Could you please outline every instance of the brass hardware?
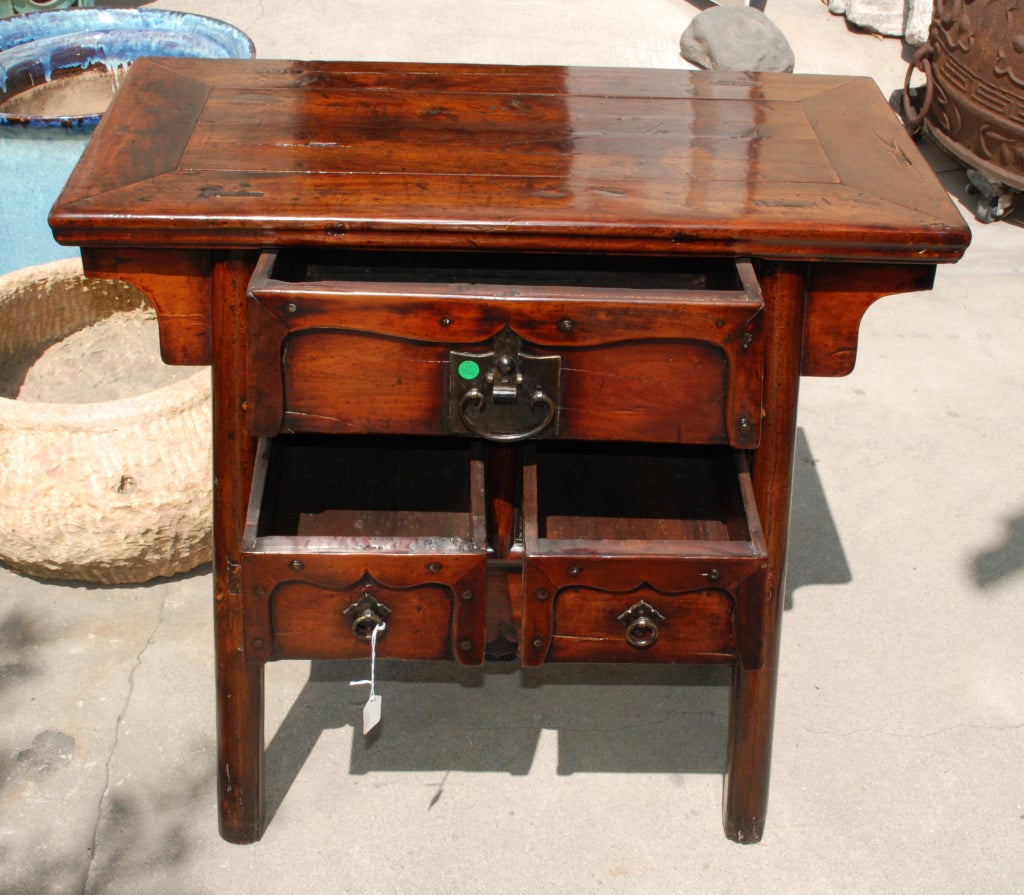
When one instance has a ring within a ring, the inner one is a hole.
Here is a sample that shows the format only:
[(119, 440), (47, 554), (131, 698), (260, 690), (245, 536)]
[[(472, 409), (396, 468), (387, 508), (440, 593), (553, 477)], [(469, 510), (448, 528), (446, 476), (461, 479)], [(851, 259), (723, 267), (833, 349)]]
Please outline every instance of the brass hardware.
[(375, 599), (368, 590), (362, 595), (358, 601), (350, 605), (343, 613), (352, 620), (352, 627), (353, 633), (359, 640), (370, 641), (377, 626), (383, 624), (391, 613), (389, 608)]
[(659, 623), (664, 622), (666, 618), (646, 601), (641, 600), (619, 615), (618, 619), (626, 628), (626, 638), (628, 643), (637, 648), (648, 648), (656, 642), (659, 636)]
[(492, 352), (476, 354), (454, 351), (449, 353), (448, 427), (452, 433), (473, 434), (496, 442), (515, 442), (541, 435), (551, 437), (558, 434), (558, 405), (561, 356), (537, 356), (520, 352), (520, 338), (507, 328), (495, 337)]
[(535, 594), (537, 600), (542, 601), (547, 600), (550, 596), (550, 592), (545, 589), (538, 589)]

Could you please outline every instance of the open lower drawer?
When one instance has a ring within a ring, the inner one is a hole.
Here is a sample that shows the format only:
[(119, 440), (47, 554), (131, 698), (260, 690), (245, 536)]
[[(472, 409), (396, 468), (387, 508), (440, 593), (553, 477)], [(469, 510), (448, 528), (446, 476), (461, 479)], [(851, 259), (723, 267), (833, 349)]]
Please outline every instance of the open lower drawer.
[(426, 435), (476, 435), (502, 441), (526, 439), (638, 440), (756, 447), (760, 436), (763, 368), (762, 297), (752, 264), (745, 260), (663, 257), (313, 250), (264, 252), (252, 277), (249, 292), (249, 432), (260, 437), (286, 432), (404, 433)]
[(466, 665), (482, 663), (485, 631), (486, 548), (482, 446), (470, 440), (306, 435), (264, 439), (260, 442), (243, 545), (242, 569), (246, 656), (254, 662), (280, 658), (351, 658), (369, 655), (371, 633), (379, 620), (386, 624), (378, 639), (378, 654), (409, 659), (455, 658)]
[(523, 507), (524, 535), (523, 628), (521, 655), (524, 665), (538, 665), (545, 661), (739, 662), (752, 669), (763, 665), (765, 547), (744, 454), (727, 449), (620, 444), (539, 443), (526, 448)]

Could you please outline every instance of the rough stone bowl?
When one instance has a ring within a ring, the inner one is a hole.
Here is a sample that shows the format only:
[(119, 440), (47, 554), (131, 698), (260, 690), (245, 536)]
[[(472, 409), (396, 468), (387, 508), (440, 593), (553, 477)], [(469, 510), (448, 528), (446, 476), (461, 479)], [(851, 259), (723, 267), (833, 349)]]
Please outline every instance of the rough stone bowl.
[[(205, 367), (172, 384), (121, 400), (74, 404), (29, 402), (0, 397), (0, 562), (31, 576), (112, 584), (136, 583), (189, 570), (211, 559), (211, 402), (209, 372)], [(122, 282), (84, 279), (80, 261), (71, 258), (0, 275), (0, 361), (27, 356), (115, 312), (149, 305), (144, 293)]]

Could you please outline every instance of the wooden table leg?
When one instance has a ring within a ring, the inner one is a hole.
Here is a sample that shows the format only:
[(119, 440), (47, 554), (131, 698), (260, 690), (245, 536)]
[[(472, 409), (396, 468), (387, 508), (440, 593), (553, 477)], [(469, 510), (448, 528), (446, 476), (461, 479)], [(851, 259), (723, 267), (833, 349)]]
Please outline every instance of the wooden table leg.
[(247, 435), (244, 407), (245, 393), (246, 292), (253, 265), (250, 257), (241, 254), (218, 257), (213, 270), (212, 297), (214, 456), (214, 599), (218, 748), (218, 800), (221, 837), (234, 843), (252, 843), (262, 835), (263, 675), (263, 665), (246, 663), (243, 648), (243, 623), (240, 565), (242, 538), (255, 453), (255, 440)]
[(753, 485), (768, 549), (769, 565), (765, 592), (772, 609), (766, 616), (764, 668), (754, 671), (735, 667), (732, 684), (728, 761), (724, 788), (723, 811), (726, 836), (740, 843), (760, 842), (765, 824), (768, 795), (781, 620), (783, 604), (787, 538), (807, 281), (806, 265), (769, 262), (762, 271), (761, 284), (765, 299), (766, 370), (763, 399), (765, 415), (761, 446), (753, 453), (752, 470)]

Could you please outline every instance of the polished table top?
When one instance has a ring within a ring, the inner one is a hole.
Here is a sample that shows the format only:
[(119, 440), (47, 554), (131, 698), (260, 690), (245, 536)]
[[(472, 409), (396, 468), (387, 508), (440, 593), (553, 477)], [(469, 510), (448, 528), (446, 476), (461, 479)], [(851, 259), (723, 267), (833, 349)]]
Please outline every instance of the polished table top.
[(173, 59), (141, 59), (134, 65), (50, 218), (59, 241), (85, 246), (140, 245), (180, 248), (252, 248), (295, 245), (565, 249), (567, 238), (580, 250), (742, 255), (782, 258), (931, 263), (958, 259), (969, 242), (969, 230), (870, 78), (629, 69)]

